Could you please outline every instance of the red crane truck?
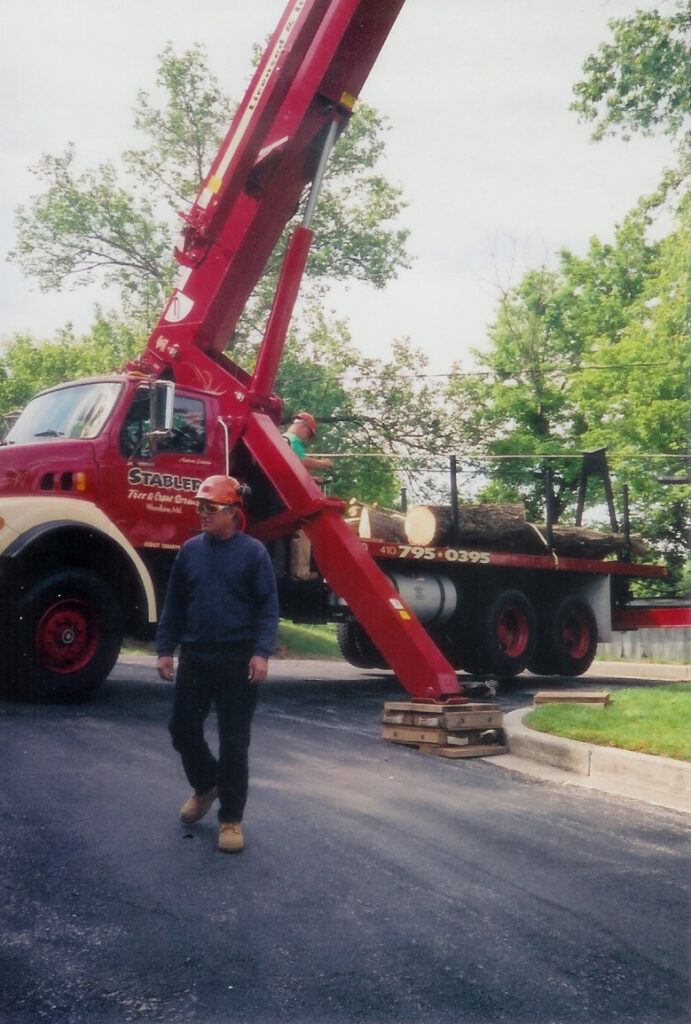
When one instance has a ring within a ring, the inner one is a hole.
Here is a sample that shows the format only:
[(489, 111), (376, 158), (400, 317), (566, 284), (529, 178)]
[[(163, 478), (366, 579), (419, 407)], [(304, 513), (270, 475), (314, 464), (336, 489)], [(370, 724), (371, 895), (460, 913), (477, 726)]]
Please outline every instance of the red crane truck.
[[(512, 676), (531, 663), (549, 672), (580, 673), (590, 662), (597, 642), (615, 629), (646, 625), (648, 612), (626, 604), (626, 581), (665, 572), (656, 566), (506, 554), (455, 547), (427, 548), (361, 542), (344, 521), (342, 502), (324, 495), (281, 436), (281, 401), (272, 388), (312, 237), (310, 225), (329, 151), (349, 120), (355, 100), (404, 0), (290, 0), (184, 225), (176, 250), (179, 269), (173, 292), (140, 358), (121, 373), (69, 383), (39, 393), (24, 409), (0, 448), (0, 590), (5, 626), (3, 678), (22, 694), (57, 699), (82, 698), (107, 677), (117, 659), (124, 633), (137, 634), (156, 623), (172, 561), (181, 544), (198, 528), (194, 495), (203, 477), (226, 472), (251, 485), (248, 530), (274, 548), (283, 613), (299, 621), (338, 621), (343, 651), (356, 664), (388, 664), (411, 695), (431, 699), (463, 698), (455, 668)], [(223, 353), (238, 317), (308, 185), (301, 223), (294, 227), (253, 373), (246, 372)], [(295, 586), (281, 565), (282, 544), (297, 527), (306, 530), (323, 581)]]

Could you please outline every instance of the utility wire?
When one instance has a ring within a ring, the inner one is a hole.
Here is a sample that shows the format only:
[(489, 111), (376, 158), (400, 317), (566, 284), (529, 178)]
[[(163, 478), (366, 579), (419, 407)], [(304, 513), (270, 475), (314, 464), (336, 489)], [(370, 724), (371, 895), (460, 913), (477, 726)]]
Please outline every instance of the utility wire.
[[(474, 459), (486, 461), (518, 460), (539, 461), (548, 459), (569, 460), (580, 460), (584, 457), (582, 453), (544, 453), (522, 454), (493, 454), (465, 451), (458, 457), (469, 460)], [(327, 457), (333, 460), (341, 459), (370, 458), (390, 459), (409, 462), (417, 459), (438, 458), (446, 458), (442, 455), (436, 456), (425, 453), (417, 455), (375, 452), (353, 452), (341, 453), (322, 452), (314, 454), (318, 457)], [(691, 462), (691, 455), (675, 453), (647, 453), (619, 454), (607, 451), (607, 461), (619, 460), (656, 459), (679, 459)]]
[[(388, 376), (387, 380), (411, 380), (497, 376), (507, 380), (514, 379), (526, 372), (525, 368), (518, 370), (512, 369), (500, 372), (494, 369), (407, 374), (395, 373)], [(632, 369), (669, 366), (669, 362), (632, 362), (613, 365), (607, 364), (586, 364), (571, 370), (562, 367), (552, 366), (542, 367), (539, 372), (545, 374), (559, 374), (573, 376), (583, 371), (619, 371)], [(328, 379), (332, 381), (346, 380), (353, 381), (367, 380), (374, 376), (381, 379), (381, 367), (368, 372), (351, 373), (350, 371), (328, 375)], [(286, 378), (284, 384), (321, 382), (325, 379), (321, 376), (316, 377), (299, 376)]]

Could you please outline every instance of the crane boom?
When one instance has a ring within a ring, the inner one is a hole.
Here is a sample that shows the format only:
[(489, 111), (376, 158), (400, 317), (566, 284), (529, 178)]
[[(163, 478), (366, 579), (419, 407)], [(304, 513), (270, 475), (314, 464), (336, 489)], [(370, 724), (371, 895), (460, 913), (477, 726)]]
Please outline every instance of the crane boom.
[[(314, 557), (331, 590), (349, 606), (410, 693), (428, 698), (460, 692), (455, 672), (343, 521), (343, 502), (327, 499), (279, 434), (280, 400), (272, 391), (290, 319), (312, 242), (311, 215), (329, 150), (350, 117), (357, 96), (403, 4), (403, 0), (290, 0), (278, 25), (185, 223), (176, 253), (180, 266), (175, 288), (136, 368), (173, 378), (181, 385), (201, 388), (219, 395), (227, 428), (230, 467), (257, 466), (280, 500), (282, 511), (249, 524), (250, 531), (268, 541), (303, 527), (312, 542)], [(283, 230), (293, 216), (310, 181), (313, 185), (303, 221), (293, 232), (252, 376), (223, 354), (240, 315)]]

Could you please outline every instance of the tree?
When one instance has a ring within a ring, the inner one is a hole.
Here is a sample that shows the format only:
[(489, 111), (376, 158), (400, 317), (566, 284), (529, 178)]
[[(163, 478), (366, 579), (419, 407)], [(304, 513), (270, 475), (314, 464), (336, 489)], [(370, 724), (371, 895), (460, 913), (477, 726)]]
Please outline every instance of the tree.
[(449, 399), (454, 405), (456, 422), (463, 425), (463, 434), (474, 438), (473, 449), (483, 448), (496, 460), (486, 470), (492, 482), (484, 492), (489, 495), (525, 501), (532, 515), (537, 515), (544, 502), (544, 470), (548, 464), (553, 472), (551, 512), (556, 519), (573, 506), (577, 490), (579, 467), (574, 457), (587, 445), (588, 415), (582, 394), (576, 386), (584, 365), (598, 362), (599, 343), (606, 339), (615, 346), (631, 314), (632, 304), (640, 297), (649, 278), (656, 274), (658, 245), (646, 242), (647, 215), (638, 208), (617, 228), (614, 244), (604, 244), (594, 237), (584, 258), (562, 249), (557, 270), (530, 270), (518, 286), (502, 294), (496, 320), (490, 331), (490, 349), (484, 354), (476, 352), (476, 358), (485, 360), (487, 376), (450, 378)]
[(544, 504), (544, 470), (552, 469), (551, 511), (555, 519), (574, 510), (582, 452), (606, 446), (615, 490), (619, 496), (624, 484), (629, 485), (632, 527), (652, 542), (654, 552), (671, 566), (671, 586), (677, 586), (684, 562), (688, 527), (688, 486), (661, 487), (658, 476), (676, 476), (683, 482), (688, 472), (688, 403), (689, 369), (688, 292), (691, 241), (687, 201), (681, 208), (677, 229), (661, 241), (649, 241), (646, 236), (650, 217), (644, 201), (623, 221), (611, 246), (592, 238), (586, 257), (562, 249), (558, 270), (529, 271), (518, 286), (502, 296), (486, 359), (487, 375), (451, 378), (448, 393), (458, 431), (454, 447), (463, 459), (464, 439), (472, 438), (471, 451), (486, 450), (491, 460), (475, 462), (487, 479), (480, 496), (488, 500), (523, 500), (531, 517), (539, 517)]
[[(621, 337), (621, 348), (598, 345), (599, 358), (614, 357), (623, 366), (627, 357), (637, 369), (624, 379), (625, 386), (607, 387), (590, 388), (592, 408), (597, 409), (605, 393), (610, 401), (604, 418), (615, 416), (623, 445), (656, 454), (657, 473), (664, 472), (664, 452), (676, 457), (666, 474), (681, 479), (689, 476), (688, 361), (691, 326), (688, 307), (689, 201), (684, 189), (691, 170), (691, 62), (688, 55), (691, 32), (691, 2), (676, 0), (667, 14), (655, 9), (609, 23), (614, 37), (583, 63), (585, 78), (575, 85), (572, 109), (595, 124), (594, 139), (619, 133), (626, 140), (633, 132), (648, 135), (659, 130), (677, 142), (679, 167), (664, 173), (658, 193), (641, 202), (641, 209), (654, 210), (679, 189), (682, 198), (677, 210), (678, 228), (660, 245), (658, 274), (651, 278)], [(681, 485), (662, 490), (651, 473), (641, 474), (641, 459), (626, 468), (633, 481), (641, 521), (651, 526), (661, 552), (672, 562), (673, 577), (681, 595), (690, 571), (681, 565), (688, 556), (689, 520), (689, 489)], [(679, 454), (686, 452), (686, 473), (680, 471)], [(655, 355), (666, 368), (666, 372), (655, 372)], [(588, 378), (584, 376), (583, 387), (587, 390)], [(599, 432), (591, 426), (591, 437)]]
[(141, 351), (142, 337), (123, 321), (106, 317), (97, 309), (96, 321), (88, 334), (76, 336), (70, 324), (59, 330), (55, 338), (37, 340), (25, 335), (17, 335), (4, 347), (0, 361), (0, 416), (5, 416), (22, 407), (38, 391), (65, 381), (112, 371)]
[(663, 14), (656, 10), (639, 10), (631, 17), (609, 21), (614, 41), (601, 44), (597, 52), (586, 59), (583, 66), (585, 78), (574, 86), (575, 100), (570, 107), (587, 120), (595, 122), (594, 139), (600, 139), (608, 135), (622, 135), (625, 139), (632, 133), (650, 134), (658, 129), (687, 145), (691, 128), (691, 66), (689, 60), (689, 34), (691, 30), (691, 4), (686, 0), (677, 0), (673, 14)]
[[(583, 442), (590, 448), (608, 445), (617, 450), (613, 468), (619, 485), (627, 484), (631, 493), (631, 524), (645, 537), (654, 537), (656, 552), (665, 559), (671, 571), (671, 581), (683, 597), (682, 579), (691, 527), (688, 480), (691, 469), (689, 446), (689, 385), (691, 381), (687, 284), (691, 270), (691, 205), (688, 200), (680, 208), (676, 229), (659, 243), (659, 257), (627, 311), (626, 321), (615, 340), (603, 334), (594, 340), (592, 357), (599, 370), (584, 368), (576, 384), (579, 404), (588, 418)], [(660, 486), (660, 478), (680, 480), (678, 485)]]
[[(595, 140), (608, 134), (662, 131), (678, 141), (680, 164), (674, 171), (664, 173), (658, 192), (642, 199), (616, 230), (613, 245), (593, 238), (584, 257), (562, 249), (556, 270), (530, 270), (518, 286), (502, 294), (486, 358), (487, 376), (453, 378), (448, 391), (458, 429), (457, 448), (467, 439), (499, 461), (480, 462), (486, 481), (481, 496), (497, 500), (524, 500), (531, 515), (538, 514), (542, 474), (547, 465), (553, 470), (552, 513), (557, 516), (573, 507), (578, 476), (578, 452), (607, 446), (616, 490), (629, 486), (632, 522), (671, 566), (671, 588), (681, 585), (688, 527), (688, 432), (689, 338), (688, 303), (689, 257), (689, 199), (678, 202), (676, 229), (661, 241), (649, 238), (652, 216), (688, 175), (691, 137), (691, 67), (688, 56), (691, 4), (678, 1), (672, 14), (638, 10), (634, 17), (610, 22), (614, 38), (584, 62), (584, 79), (575, 85), (572, 109), (595, 124)], [(680, 484), (665, 488), (657, 481), (660, 475), (679, 478)]]
[(90, 284), (98, 275), (105, 286), (117, 285), (124, 309), (131, 308), (133, 299), (150, 301), (152, 294), (161, 298), (171, 279), (167, 261), (171, 248), (168, 227), (155, 219), (150, 201), (133, 195), (118, 184), (116, 171), (112, 164), (104, 163), (95, 169), (79, 174), (75, 171), (75, 151), (71, 143), (61, 156), (44, 155), (32, 173), (45, 185), (45, 190), (31, 199), (30, 207), (18, 206), (15, 219), (18, 241), (9, 258), (16, 261), (27, 276), (35, 278), (41, 291), (61, 290), (66, 284), (75, 287)]
[[(147, 137), (144, 147), (123, 154), (124, 177), (111, 161), (80, 174), (75, 170), (76, 156), (72, 145), (60, 156), (44, 156), (34, 171), (44, 190), (16, 212), (18, 244), (10, 255), (43, 291), (99, 281), (119, 288), (123, 309), (135, 314), (150, 328), (156, 320), (172, 282), (172, 244), (179, 230), (178, 209), (192, 203), (227, 127), (231, 106), (209, 69), (203, 47), (196, 46), (177, 57), (169, 45), (160, 56), (157, 77), (160, 103), (141, 90), (135, 110), (135, 126)], [(325, 289), (331, 279), (353, 277), (381, 287), (408, 263), (405, 248), (407, 232), (396, 228), (394, 222), (403, 204), (401, 193), (375, 170), (384, 146), (385, 122), (370, 108), (360, 105), (334, 151), (314, 226), (316, 238), (308, 271), (316, 289)], [(280, 246), (262, 284), (257, 289), (238, 336), (241, 341), (252, 338), (268, 311), (280, 254)]]
[(223, 94), (216, 77), (209, 69), (204, 49), (198, 43), (178, 56), (169, 43), (160, 54), (156, 78), (161, 102), (157, 105), (146, 91), (139, 90), (134, 111), (134, 127), (146, 137), (146, 147), (125, 151), (123, 160), (133, 180), (152, 189), (159, 203), (164, 202), (176, 214), (182, 204), (189, 204), (195, 199), (221, 143), (233, 114), (232, 102)]
[(689, 40), (691, 36), (691, 3), (687, 0), (670, 1), (671, 13), (661, 13), (658, 9), (639, 10), (631, 17), (609, 21), (613, 41), (601, 44), (597, 52), (587, 57), (583, 65), (584, 78), (574, 85), (575, 99), (570, 107), (585, 120), (594, 123), (593, 140), (599, 140), (609, 135), (618, 135), (626, 140), (636, 133), (646, 135), (661, 132), (676, 141), (679, 158), (678, 167), (664, 172), (656, 202), (658, 206), (687, 182), (691, 171), (691, 61), (689, 57)]
[(346, 323), (326, 321), (322, 308), (315, 304), (291, 335), (278, 372), (276, 388), (283, 398), (286, 420), (302, 408), (314, 412), (319, 420), (318, 448), (335, 458), (335, 468), (331, 474), (333, 492), (345, 498), (352, 497), (390, 507), (397, 505), (402, 484), (413, 484), (420, 499), (426, 494), (423, 476), (443, 448), (445, 412), (442, 393), (424, 374), (428, 359), (406, 341), (394, 341), (391, 359), (384, 361), (367, 358), (353, 345)]

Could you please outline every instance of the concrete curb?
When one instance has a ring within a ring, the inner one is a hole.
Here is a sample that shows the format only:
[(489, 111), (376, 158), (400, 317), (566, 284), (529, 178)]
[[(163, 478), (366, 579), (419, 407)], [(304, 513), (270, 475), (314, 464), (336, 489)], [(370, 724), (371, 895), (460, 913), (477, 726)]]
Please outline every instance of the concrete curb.
[(618, 661), (601, 661), (595, 660), (582, 678), (606, 676), (611, 679), (625, 680), (631, 682), (642, 680), (645, 685), (663, 682), (671, 682), (682, 683), (691, 681), (691, 664), (669, 663)]
[[(629, 797), (672, 809), (691, 813), (691, 763), (565, 739), (538, 732), (523, 724), (523, 718), (532, 708), (521, 708), (504, 715), (504, 732), (510, 755), (491, 759), (504, 767), (554, 781), (560, 781)], [(549, 769), (546, 774), (540, 768)]]

